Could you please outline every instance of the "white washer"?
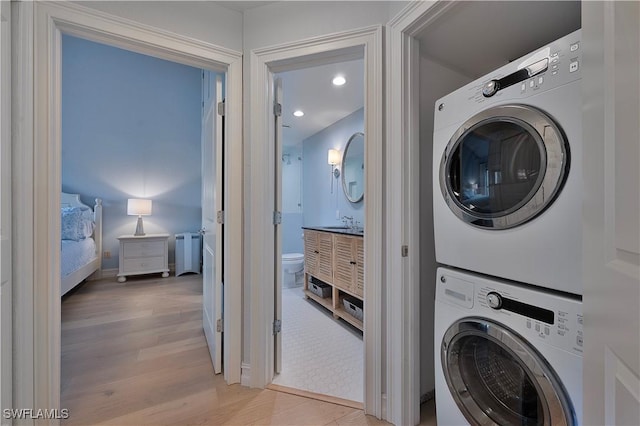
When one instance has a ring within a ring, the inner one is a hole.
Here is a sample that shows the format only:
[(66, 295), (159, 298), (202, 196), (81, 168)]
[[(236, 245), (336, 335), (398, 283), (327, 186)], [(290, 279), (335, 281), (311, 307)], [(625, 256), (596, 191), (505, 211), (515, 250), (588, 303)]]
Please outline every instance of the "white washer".
[(437, 422), (439, 426), (456, 425), (578, 425), (582, 423), (582, 352), (583, 348), (582, 305), (579, 299), (567, 297), (556, 292), (528, 287), (440, 267), (437, 272), (435, 319), (435, 390)]
[(437, 261), (446, 265), (575, 294), (582, 294), (581, 271), (582, 151), (581, 56), (580, 31), (578, 30), (463, 87), (439, 100), (435, 107), (433, 173), (435, 247)]

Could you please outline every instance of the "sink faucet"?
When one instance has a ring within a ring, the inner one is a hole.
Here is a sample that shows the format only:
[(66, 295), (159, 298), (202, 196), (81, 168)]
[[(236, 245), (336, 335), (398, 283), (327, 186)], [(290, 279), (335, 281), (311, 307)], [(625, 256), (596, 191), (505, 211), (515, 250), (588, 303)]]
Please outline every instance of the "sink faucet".
[(354, 225), (353, 218), (352, 216), (344, 216), (343, 215), (342, 220), (346, 228), (347, 224), (348, 221), (350, 223), (350, 227), (353, 228)]

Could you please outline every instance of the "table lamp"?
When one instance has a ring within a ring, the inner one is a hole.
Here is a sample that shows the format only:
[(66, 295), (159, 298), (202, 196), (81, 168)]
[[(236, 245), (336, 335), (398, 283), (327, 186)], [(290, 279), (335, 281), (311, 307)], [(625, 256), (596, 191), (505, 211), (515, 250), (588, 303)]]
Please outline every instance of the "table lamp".
[(143, 236), (145, 235), (143, 227), (143, 223), (142, 216), (146, 216), (151, 215), (152, 211), (152, 201), (147, 199), (128, 199), (127, 208), (127, 215), (138, 215), (136, 230), (134, 236)]

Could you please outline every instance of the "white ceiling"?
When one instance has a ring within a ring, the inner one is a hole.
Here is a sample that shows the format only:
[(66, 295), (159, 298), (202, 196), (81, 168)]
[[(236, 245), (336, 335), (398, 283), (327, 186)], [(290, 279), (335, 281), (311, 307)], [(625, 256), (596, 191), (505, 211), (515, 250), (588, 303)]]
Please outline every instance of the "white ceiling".
[(239, 12), (243, 12), (246, 10), (262, 6), (276, 2), (274, 1), (216, 1), (215, 3), (222, 6)]
[[(279, 73), (275, 77), (281, 77), (283, 84), (283, 104), (282, 121), (284, 126), (283, 131), (283, 145), (292, 145), (302, 141), (359, 109), (364, 106), (364, 76), (363, 59), (350, 61)], [(338, 74), (343, 75), (347, 81), (343, 86), (333, 86), (332, 81), (333, 77)], [(294, 117), (293, 112), (299, 108), (306, 114), (302, 117)]]
[[(419, 35), (421, 53), (439, 63), (474, 79), (482, 76), (505, 64), (539, 48), (576, 30), (581, 27), (581, 7), (579, 2), (571, 1), (464, 1), (458, 3)], [(510, 36), (505, 37), (505, 26)]]

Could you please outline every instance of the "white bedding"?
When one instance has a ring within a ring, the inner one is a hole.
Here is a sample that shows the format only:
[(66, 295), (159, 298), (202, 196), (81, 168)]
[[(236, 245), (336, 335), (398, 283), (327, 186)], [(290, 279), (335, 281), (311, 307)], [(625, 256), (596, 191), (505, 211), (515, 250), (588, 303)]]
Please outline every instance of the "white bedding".
[(64, 277), (79, 269), (96, 258), (96, 245), (93, 238), (87, 238), (79, 241), (67, 240), (61, 240), (61, 276)]

